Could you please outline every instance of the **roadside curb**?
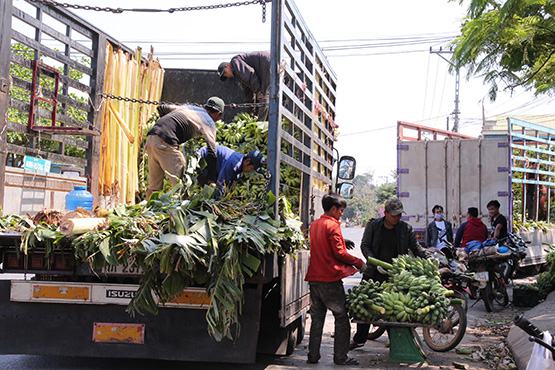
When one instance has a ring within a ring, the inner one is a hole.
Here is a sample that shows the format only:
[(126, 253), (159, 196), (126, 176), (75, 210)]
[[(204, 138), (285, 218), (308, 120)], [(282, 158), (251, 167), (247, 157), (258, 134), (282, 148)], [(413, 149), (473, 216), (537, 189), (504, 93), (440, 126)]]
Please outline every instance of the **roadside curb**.
[[(545, 301), (525, 312), (525, 317), (542, 330), (549, 330), (551, 333), (555, 333), (555, 291), (548, 295)], [(510, 330), (507, 338), (507, 342), (513, 354), (516, 364), (519, 369), (526, 369), (526, 367), (532, 351), (533, 343), (528, 340), (528, 335), (520, 329), (513, 325)]]

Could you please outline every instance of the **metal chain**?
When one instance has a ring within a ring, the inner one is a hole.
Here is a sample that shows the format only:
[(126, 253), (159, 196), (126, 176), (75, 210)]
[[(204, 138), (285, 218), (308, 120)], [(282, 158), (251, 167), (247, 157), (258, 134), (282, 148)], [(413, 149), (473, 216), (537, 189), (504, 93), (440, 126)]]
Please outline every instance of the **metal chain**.
[(107, 12), (118, 14), (125, 12), (165, 12), (169, 13), (180, 12), (221, 9), (259, 4), (262, 6), (262, 22), (266, 21), (266, 0), (256, 0), (238, 1), (230, 3), (182, 7), (161, 9), (153, 8), (119, 8), (84, 5), (75, 4), (55, 1), (56, 0), (28, 0), (35, 3), (36, 3), (78, 10), (87, 10)]
[[(188, 102), (186, 103), (182, 103), (163, 101), (148, 100), (135, 98), (126, 97), (118, 96), (111, 94), (102, 93), (98, 95), (103, 99), (106, 99), (122, 101), (132, 103), (144, 104), (153, 105), (183, 105), (185, 104), (204, 107), (204, 103), (192, 103)], [(264, 107), (268, 105), (267, 103), (229, 103), (224, 105), (225, 107), (234, 108), (257, 108)]]

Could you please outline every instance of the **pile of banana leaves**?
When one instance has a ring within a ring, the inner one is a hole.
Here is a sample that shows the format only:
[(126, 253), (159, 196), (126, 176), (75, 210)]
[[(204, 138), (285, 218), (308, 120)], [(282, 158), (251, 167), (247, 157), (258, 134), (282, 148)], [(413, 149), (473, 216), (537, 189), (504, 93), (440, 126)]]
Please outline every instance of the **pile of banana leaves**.
[[(166, 303), (188, 286), (205, 286), (211, 298), (211, 302), (206, 314), (209, 334), (218, 341), (224, 338), (234, 338), (240, 333), (238, 323), (243, 301), (243, 287), (245, 279), (258, 272), (264, 254), (294, 254), (305, 245), (300, 221), (294, 218), (290, 203), (284, 197), (277, 199), (268, 189), (268, 176), (257, 173), (250, 174), (228, 189), (218, 198), (214, 197), (215, 186), (197, 186), (195, 175), (198, 168), (196, 163), (191, 163), (181, 183), (165, 193), (154, 193), (150, 200), (135, 205), (121, 206), (108, 212), (106, 226), (99, 230), (91, 231), (73, 238), (70, 242), (77, 260), (88, 262), (96, 272), (108, 265), (137, 265), (143, 272), (138, 290), (127, 309), (130, 314), (156, 314), (160, 303)], [(23, 252), (36, 247), (46, 248), (47, 254), (67, 243), (67, 238), (53, 225), (43, 223), (35, 224), (29, 218), (0, 217), (0, 227), (5, 230), (23, 230), (21, 248)], [(276, 219), (272, 216), (275, 202), (279, 202), (280, 216)]]

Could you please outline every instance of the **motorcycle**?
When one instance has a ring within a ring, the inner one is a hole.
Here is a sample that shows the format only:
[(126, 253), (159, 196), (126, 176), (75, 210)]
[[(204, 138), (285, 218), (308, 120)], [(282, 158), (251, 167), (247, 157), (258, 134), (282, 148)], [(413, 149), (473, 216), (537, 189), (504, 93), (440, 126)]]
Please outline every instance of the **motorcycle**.
[[(536, 349), (532, 349), (532, 354), (528, 363), (527, 369), (551, 369), (555, 368), (555, 362), (553, 359), (555, 356), (555, 337), (548, 332), (544, 333), (521, 314), (514, 317), (514, 324), (529, 335), (529, 340), (540, 345), (538, 349), (542, 347), (546, 350), (535, 353)], [(550, 356), (548, 355), (550, 351)]]
[(475, 255), (470, 254), (468, 261), (469, 270), (475, 272), (475, 277), (481, 284), (479, 291), (480, 298), (483, 300), (487, 312), (496, 312), (507, 306), (509, 302), (509, 297), (507, 288), (511, 279), (512, 279), (520, 261), (526, 257), (526, 242), (519, 235), (510, 233), (506, 238), (499, 240), (497, 244), (489, 247), (494, 249), (499, 252), (489, 255), (481, 254), (475, 251)]

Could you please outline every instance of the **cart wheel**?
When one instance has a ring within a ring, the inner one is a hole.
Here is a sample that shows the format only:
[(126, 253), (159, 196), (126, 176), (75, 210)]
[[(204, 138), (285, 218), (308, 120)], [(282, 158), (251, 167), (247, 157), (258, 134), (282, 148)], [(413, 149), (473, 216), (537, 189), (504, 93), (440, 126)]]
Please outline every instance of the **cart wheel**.
[(460, 305), (450, 305), (447, 318), (439, 325), (432, 327), (423, 327), (423, 337), (426, 344), (433, 350), (437, 352), (446, 352), (456, 347), (460, 342), (464, 336), (467, 325), (467, 319), (465, 309)]
[(370, 327), (369, 333), (367, 339), (370, 340), (375, 340), (382, 336), (386, 330), (386, 328), (377, 326), (371, 324)]

